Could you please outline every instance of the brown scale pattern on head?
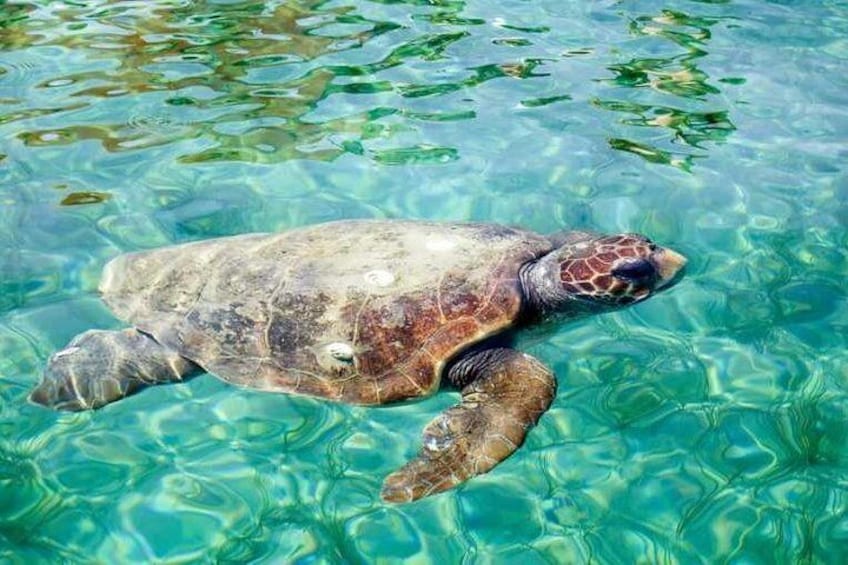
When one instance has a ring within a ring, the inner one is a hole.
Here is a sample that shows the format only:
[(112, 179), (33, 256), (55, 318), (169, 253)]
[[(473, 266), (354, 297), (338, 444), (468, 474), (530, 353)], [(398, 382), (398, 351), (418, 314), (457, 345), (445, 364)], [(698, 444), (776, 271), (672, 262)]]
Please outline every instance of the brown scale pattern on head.
[(626, 234), (604, 237), (594, 241), (577, 244), (567, 249), (563, 254), (564, 259), (560, 265), (560, 279), (564, 290), (578, 297), (583, 297), (614, 304), (628, 304), (645, 298), (651, 294), (652, 286), (624, 280), (613, 275), (614, 268), (623, 260), (648, 258), (651, 254), (654, 247), (651, 242), (640, 236)]

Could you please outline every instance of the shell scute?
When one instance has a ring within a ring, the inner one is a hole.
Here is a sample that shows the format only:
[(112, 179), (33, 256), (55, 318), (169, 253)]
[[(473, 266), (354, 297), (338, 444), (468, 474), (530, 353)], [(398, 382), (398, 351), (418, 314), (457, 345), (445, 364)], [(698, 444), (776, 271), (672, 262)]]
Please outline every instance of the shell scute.
[(255, 234), (195, 243), (119, 257), (107, 268), (101, 288), (104, 299), (118, 316), (222, 379), (235, 384), (267, 390), (299, 393), (362, 403), (381, 403), (425, 394), (437, 388), (444, 364), (461, 350), (514, 324), (522, 307), (517, 272), (523, 263), (550, 251), (550, 241), (536, 234), (501, 226), (383, 221), (346, 221), (308, 227), (278, 234)]

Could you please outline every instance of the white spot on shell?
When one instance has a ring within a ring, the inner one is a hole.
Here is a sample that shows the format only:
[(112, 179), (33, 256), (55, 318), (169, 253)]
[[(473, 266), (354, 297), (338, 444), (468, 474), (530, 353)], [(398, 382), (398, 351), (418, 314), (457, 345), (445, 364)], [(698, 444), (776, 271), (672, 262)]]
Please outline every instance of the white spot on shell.
[(380, 287), (386, 287), (394, 283), (396, 279), (392, 273), (384, 270), (373, 270), (364, 274), (365, 280), (370, 284)]
[(58, 358), (73, 354), (81, 349), (76, 346), (72, 346), (54, 353), (54, 358)]
[(347, 363), (351, 363), (354, 358), (354, 349), (350, 344), (342, 342), (334, 342), (326, 345), (326, 350), (329, 355), (335, 359)]
[(450, 251), (456, 247), (457, 243), (454, 239), (442, 236), (430, 236), (425, 239), (425, 248), (431, 251)]

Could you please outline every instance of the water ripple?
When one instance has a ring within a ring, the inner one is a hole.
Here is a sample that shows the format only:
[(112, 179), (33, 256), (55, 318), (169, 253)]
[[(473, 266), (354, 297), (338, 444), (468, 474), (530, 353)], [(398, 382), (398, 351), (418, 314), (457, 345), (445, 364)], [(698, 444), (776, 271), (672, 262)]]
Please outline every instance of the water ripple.
[[(159, 100), (145, 112), (129, 114), (121, 122), (75, 123), (72, 117), (63, 128), (29, 128), (16, 134), (25, 144), (38, 147), (62, 145), (96, 139), (109, 152), (135, 151), (193, 138), (203, 141), (204, 149), (179, 155), (182, 164), (235, 160), (270, 163), (293, 159), (333, 160), (344, 154), (362, 155), (382, 164), (448, 162), (460, 157), (456, 147), (435, 147), (427, 141), (369, 150), (372, 129), (380, 129), (384, 140), (396, 135), (378, 122), (392, 113), (414, 120), (437, 114), (416, 110), (403, 102), (476, 88), (493, 79), (545, 77), (547, 73), (533, 72), (542, 59), (497, 62), (473, 68), (447, 82), (438, 80), (439, 70), (427, 64), (456, 60), (448, 51), (471, 36), (471, 31), (440, 31), (446, 26), (478, 26), (483, 20), (452, 19), (462, 4), (421, 17), (439, 30), (403, 40), (383, 56), (357, 65), (335, 63), (334, 54), (361, 48), (387, 34), (408, 36), (402, 24), (368, 17), (345, 8), (246, 5), (204, 10), (160, 7), (149, 9), (129, 5), (93, 10), (77, 7), (47, 11), (39, 16), (54, 25), (48, 37), (30, 36), (30, 45), (57, 46), (85, 53), (95, 60), (109, 63), (108, 69), (65, 74), (44, 79), (37, 86), (53, 93), (56, 100), (78, 100), (51, 108), (26, 108), (7, 115), (5, 120), (32, 123), (32, 118), (54, 112), (70, 116), (100, 99), (140, 96)], [(317, 119), (324, 101), (348, 94), (366, 98), (383, 93), (388, 95), (390, 114), (368, 107), (368, 101), (345, 97), (334, 119)], [(222, 124), (286, 117), (282, 124), (251, 130), (250, 135), (231, 136), (220, 131)], [(421, 73), (398, 80), (380, 79), (386, 71), (421, 61)], [(171, 92), (165, 103), (179, 107), (182, 114), (195, 114), (195, 119), (171, 118), (156, 93)], [(537, 107), (570, 98), (565, 94), (523, 100), (525, 107)], [(548, 29), (493, 22), (499, 28), (530, 34), (545, 33)], [(473, 109), (447, 108), (440, 114), (451, 119), (475, 117)], [(213, 108), (226, 108), (229, 112), (203, 112)]]
[[(592, 103), (605, 110), (635, 114), (639, 118), (622, 120), (621, 124), (672, 130), (673, 137), (661, 145), (640, 141), (647, 136), (637, 134), (634, 139), (617, 137), (609, 139), (610, 147), (634, 154), (650, 162), (671, 165), (690, 172), (696, 159), (705, 157), (705, 142), (722, 143), (736, 128), (731, 121), (726, 107), (717, 106), (714, 97), (722, 92), (710, 82), (708, 74), (698, 66), (698, 61), (708, 55), (706, 48), (712, 36), (711, 28), (720, 24), (726, 25), (723, 19), (691, 16), (679, 11), (663, 10), (657, 15), (636, 17), (631, 21), (630, 31), (633, 36), (643, 40), (650, 55), (607, 66), (614, 76), (608, 82), (617, 87), (609, 92), (614, 95), (619, 91), (629, 98), (597, 98)], [(654, 103), (639, 103), (634, 100), (636, 92), (631, 90), (646, 88), (654, 92), (637, 97)], [(719, 80), (727, 84), (740, 84), (745, 80), (722, 76)], [(682, 151), (670, 144), (682, 143), (700, 151)], [(683, 53), (668, 49), (669, 43), (683, 49)], [(655, 54), (669, 50), (669, 56), (661, 57)]]

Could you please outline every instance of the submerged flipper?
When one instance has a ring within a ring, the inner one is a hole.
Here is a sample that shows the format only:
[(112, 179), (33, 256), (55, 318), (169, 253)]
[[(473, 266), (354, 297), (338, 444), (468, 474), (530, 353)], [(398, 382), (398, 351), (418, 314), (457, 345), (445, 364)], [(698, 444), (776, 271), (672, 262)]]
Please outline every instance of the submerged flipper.
[(471, 354), (458, 361), (448, 373), (448, 379), (462, 387), (462, 404), (451, 408), (433, 420), (424, 430), (422, 447), (417, 457), (386, 478), (382, 490), (382, 499), (393, 502), (410, 501), (448, 489), (474, 476), (487, 472), (517, 449), (523, 441), (527, 431), (549, 407), (555, 395), (555, 381), (550, 370), (534, 358), (511, 349), (491, 349)]
[(176, 352), (161, 345), (148, 335), (133, 329), (119, 331), (91, 330), (76, 336), (66, 347), (51, 356), (41, 382), (29, 397), (32, 401), (55, 409), (76, 411), (96, 408), (125, 397), (149, 385), (180, 381), (202, 370), (197, 365), (182, 357)]

